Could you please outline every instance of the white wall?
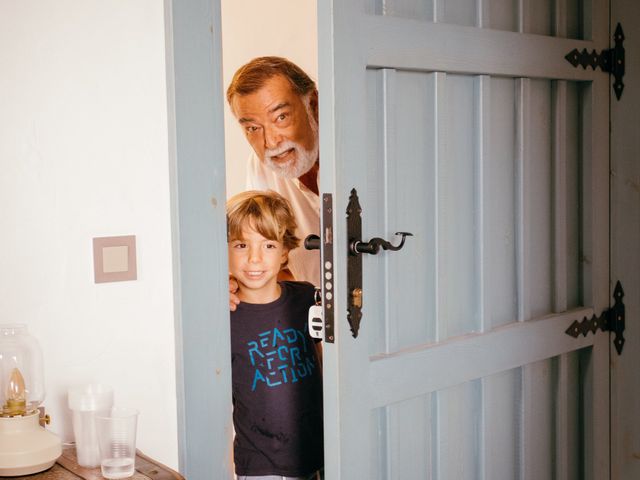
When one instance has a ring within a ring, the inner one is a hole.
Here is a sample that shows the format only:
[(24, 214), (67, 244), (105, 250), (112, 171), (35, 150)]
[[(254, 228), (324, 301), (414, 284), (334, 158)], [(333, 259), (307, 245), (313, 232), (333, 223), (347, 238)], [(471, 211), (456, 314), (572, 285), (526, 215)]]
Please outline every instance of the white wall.
[[(171, 257), (163, 3), (156, 0), (117, 1), (111, 0), (22, 0), (0, 2), (0, 213), (0, 322), (25, 322), (43, 346), (47, 394), (45, 404), (52, 417), (51, 429), (69, 441), (72, 437), (65, 389), (80, 382), (99, 381), (115, 386), (116, 403), (139, 408), (138, 448), (162, 462), (177, 468), (177, 427)], [(127, 234), (137, 235), (138, 281), (104, 284), (93, 284), (92, 237)]]
[[(317, 23), (316, 0), (271, 0), (267, 1), (245, 0), (221, 0), (223, 45), (223, 83), (226, 90), (236, 70), (251, 59), (259, 56), (274, 55), (286, 57), (304, 69), (317, 82)], [(229, 196), (245, 189), (246, 163), (251, 150), (225, 101), (225, 154), (227, 166), (227, 192)]]

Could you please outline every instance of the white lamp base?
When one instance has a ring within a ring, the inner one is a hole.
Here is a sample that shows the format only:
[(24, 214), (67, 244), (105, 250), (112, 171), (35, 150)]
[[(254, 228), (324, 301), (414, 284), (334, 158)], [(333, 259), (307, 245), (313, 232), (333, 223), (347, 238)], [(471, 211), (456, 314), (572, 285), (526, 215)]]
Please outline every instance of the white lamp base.
[(39, 411), (22, 417), (0, 417), (0, 476), (12, 476), (33, 474), (50, 468), (61, 454), (61, 440), (55, 435), (42, 428), (39, 424)]

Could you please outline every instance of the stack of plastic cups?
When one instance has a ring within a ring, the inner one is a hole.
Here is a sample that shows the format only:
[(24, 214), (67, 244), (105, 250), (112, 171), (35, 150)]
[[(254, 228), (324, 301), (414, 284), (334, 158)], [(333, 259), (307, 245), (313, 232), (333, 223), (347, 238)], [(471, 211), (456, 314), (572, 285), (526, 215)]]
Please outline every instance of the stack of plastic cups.
[(85, 467), (95, 467), (100, 466), (100, 454), (95, 417), (108, 415), (113, 405), (113, 389), (109, 386), (98, 384), (89, 384), (71, 388), (68, 392), (68, 405), (72, 412), (72, 421), (76, 447), (78, 465)]

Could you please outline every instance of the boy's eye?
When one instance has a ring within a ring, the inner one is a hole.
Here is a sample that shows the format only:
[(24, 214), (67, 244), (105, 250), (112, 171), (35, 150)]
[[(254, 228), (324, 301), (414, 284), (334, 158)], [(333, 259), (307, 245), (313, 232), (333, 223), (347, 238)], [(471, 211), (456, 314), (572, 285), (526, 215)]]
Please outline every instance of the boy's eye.
[(244, 243), (237, 243), (232, 247), (234, 248), (243, 249), (241, 248), (246, 248), (246, 244)]

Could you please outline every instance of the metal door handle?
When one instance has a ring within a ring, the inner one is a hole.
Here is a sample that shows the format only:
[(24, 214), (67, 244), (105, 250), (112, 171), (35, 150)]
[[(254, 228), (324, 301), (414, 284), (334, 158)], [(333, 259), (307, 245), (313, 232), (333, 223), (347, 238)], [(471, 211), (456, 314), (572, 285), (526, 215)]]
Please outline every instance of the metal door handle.
[(414, 236), (408, 232), (398, 232), (394, 235), (402, 235), (399, 245), (395, 245), (381, 238), (376, 237), (367, 242), (362, 242), (362, 224), (361, 215), (362, 211), (356, 190), (352, 188), (346, 212), (347, 216), (347, 245), (348, 249), (347, 264), (347, 281), (348, 313), (347, 317), (354, 339), (358, 336), (362, 314), (363, 303), (362, 258), (361, 252), (376, 255), (381, 249), (393, 251), (400, 250), (404, 245), (407, 236)]
[(320, 249), (321, 244), (320, 243), (320, 238), (319, 236), (314, 234), (310, 234), (305, 238), (304, 242), (304, 246), (306, 250), (315, 250)]
[[(413, 236), (413, 234), (408, 232), (396, 232), (395, 235), (401, 235), (402, 237), (400, 242), (396, 247), (389, 242), (381, 238), (377, 237), (372, 238), (369, 242), (364, 242), (357, 240), (351, 241), (349, 250), (351, 254), (356, 255), (362, 253), (377, 254), (381, 248), (385, 250), (398, 251), (403, 247), (407, 236)], [(305, 246), (307, 249), (307, 241), (309, 237), (305, 241)]]

